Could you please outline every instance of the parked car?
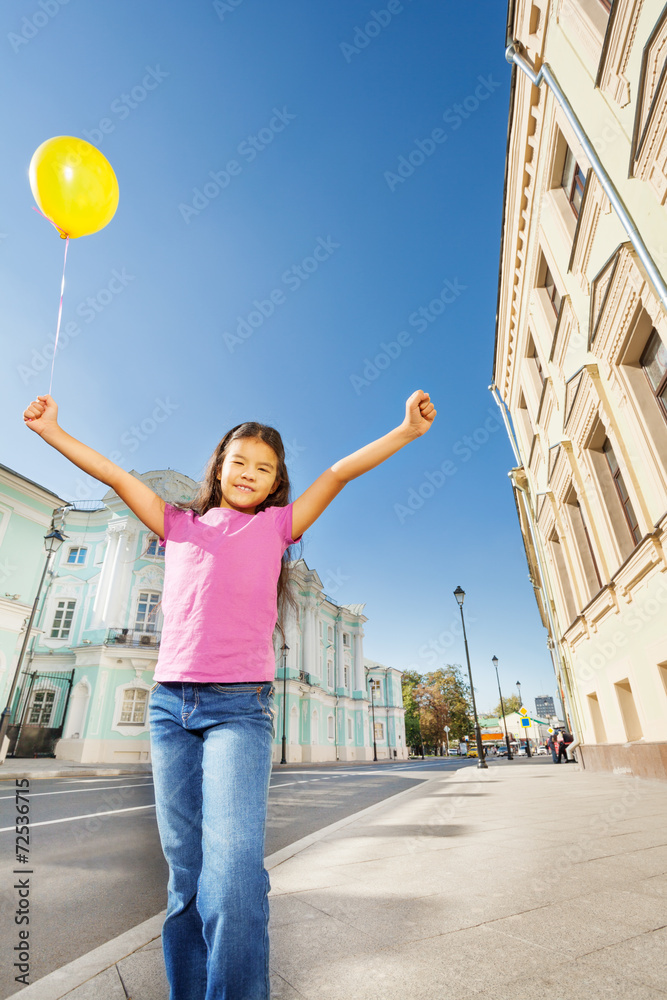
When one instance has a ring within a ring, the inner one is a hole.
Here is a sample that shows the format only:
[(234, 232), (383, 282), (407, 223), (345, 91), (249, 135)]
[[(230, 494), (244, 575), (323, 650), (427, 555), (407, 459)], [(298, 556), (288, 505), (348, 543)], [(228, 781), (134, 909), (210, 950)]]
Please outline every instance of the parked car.
[(535, 753), (538, 755), (548, 755), (548, 751), (546, 747), (547, 746), (538, 746), (536, 749)]

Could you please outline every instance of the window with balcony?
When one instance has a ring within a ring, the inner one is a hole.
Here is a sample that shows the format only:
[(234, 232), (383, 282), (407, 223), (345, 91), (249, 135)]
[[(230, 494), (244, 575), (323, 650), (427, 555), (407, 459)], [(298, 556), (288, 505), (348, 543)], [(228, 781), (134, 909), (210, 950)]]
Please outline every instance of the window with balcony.
[(148, 702), (148, 690), (141, 688), (127, 688), (123, 693), (123, 698), (119, 723), (126, 725), (134, 725), (141, 726), (145, 725), (146, 714), (146, 710)]
[(631, 536), (636, 544), (641, 540), (642, 534), (625, 482), (621, 469), (610, 441), (606, 437), (602, 450), (606, 458), (608, 466), (618, 497), (620, 501)]
[(87, 547), (72, 547), (69, 551), (67, 559), (67, 564), (72, 565), (81, 565), (85, 563), (87, 552)]
[(140, 592), (138, 599), (134, 629), (139, 632), (152, 633), (157, 630), (157, 616), (161, 598), (161, 594), (153, 592)]
[(73, 616), (76, 605), (76, 600), (61, 600), (57, 602), (50, 634), (50, 638), (61, 639), (65, 639), (69, 638)]
[(663, 415), (667, 420), (667, 347), (656, 330), (653, 329), (640, 359), (640, 364), (646, 376)]

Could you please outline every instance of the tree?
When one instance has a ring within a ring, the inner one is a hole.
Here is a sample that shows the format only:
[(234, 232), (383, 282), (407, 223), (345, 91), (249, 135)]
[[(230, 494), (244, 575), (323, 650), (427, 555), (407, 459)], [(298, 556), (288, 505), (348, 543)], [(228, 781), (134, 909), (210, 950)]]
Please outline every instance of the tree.
[[(413, 693), (415, 700), (421, 709), (421, 728), (424, 741), (434, 747), (442, 746), (447, 735), (447, 742), (452, 739), (459, 740), (469, 734), (472, 728), (470, 692), (469, 687), (465, 682), (459, 665), (446, 665), (441, 669), (427, 673), (415, 688)], [(445, 726), (449, 726), (449, 733), (445, 734)]]
[(422, 682), (422, 676), (415, 671), (405, 671), (402, 675), (402, 684), (403, 702), (405, 709), (405, 721), (406, 743), (408, 747), (419, 747), (421, 743), (419, 708), (414, 695), (415, 688)]
[[(520, 700), (517, 694), (511, 694), (508, 696), (503, 696), (503, 703), (506, 715), (516, 712), (518, 713), (522, 705)], [(501, 703), (499, 702), (494, 710), (489, 714), (500, 719), (502, 716)]]

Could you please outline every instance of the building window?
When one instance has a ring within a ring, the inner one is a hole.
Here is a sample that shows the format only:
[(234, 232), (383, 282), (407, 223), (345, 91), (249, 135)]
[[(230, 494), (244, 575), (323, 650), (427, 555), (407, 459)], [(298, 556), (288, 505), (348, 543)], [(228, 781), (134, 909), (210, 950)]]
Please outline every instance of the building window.
[(614, 684), (626, 734), (626, 738), (628, 742), (639, 741), (643, 736), (643, 731), (638, 714), (634, 697), (629, 679), (627, 678)]
[(607, 742), (606, 732), (597, 693), (594, 692), (587, 695), (588, 705), (593, 726), (595, 741), (598, 744)]
[(52, 625), (50, 637), (58, 639), (65, 639), (69, 637), (74, 612), (76, 604), (76, 600), (62, 600), (57, 602), (54, 618)]
[(566, 556), (557, 531), (554, 529), (548, 539), (549, 549), (554, 567), (556, 579), (560, 585), (560, 589), (565, 617), (568, 623), (572, 622), (576, 616), (577, 609), (567, 564)]
[(575, 489), (572, 486), (565, 500), (565, 509), (569, 515), (571, 527), (585, 578), (587, 592), (590, 599), (602, 588), (603, 584), (591, 538), (584, 514)]
[(544, 385), (545, 377), (542, 365), (532, 335), (529, 335), (526, 357), (532, 361), (534, 365), (534, 369), (538, 376), (541, 385)]
[(330, 643), (334, 641), (333, 627), (328, 625), (327, 630), (327, 638)]
[(384, 723), (380, 722), (376, 722), (374, 727), (375, 739), (376, 743), (384, 740)]
[(373, 693), (374, 698), (380, 695), (381, 687), (381, 681), (373, 679), (370, 683), (371, 690)]
[(54, 691), (43, 690), (35, 692), (33, 698), (28, 720), (28, 724), (35, 724), (43, 726), (48, 726), (50, 721), (54, 702)]
[(617, 493), (622, 505), (630, 532), (636, 544), (641, 540), (642, 534), (625, 484), (624, 479), (611, 444), (608, 438), (606, 438), (602, 449), (606, 457), (609, 469), (616, 488)]
[(157, 611), (160, 601), (161, 594), (150, 592), (141, 592), (139, 596), (134, 628), (138, 631), (151, 633), (156, 631), (156, 625)]
[(345, 665), (344, 668), (344, 687), (347, 689), (349, 686), (349, 670), (347, 665)]
[(145, 721), (148, 693), (146, 689), (140, 688), (129, 688), (124, 690), (123, 697), (120, 720), (120, 724), (135, 725), (144, 725)]
[(349, 646), (350, 644), (350, 635), (344, 631), (343, 636), (343, 645), (345, 646)]
[(353, 740), (353, 723), (351, 718), (347, 718), (347, 730), (348, 740)]
[(327, 678), (329, 687), (334, 687), (334, 680), (333, 661), (328, 659), (327, 668)]
[(549, 300), (556, 315), (559, 313), (561, 302), (561, 296), (556, 286), (548, 266), (547, 264), (545, 273), (543, 286), (547, 293)]
[(327, 719), (327, 731), (328, 739), (333, 741), (334, 737), (334, 719), (333, 715), (329, 715)]
[(640, 364), (649, 382), (663, 414), (667, 420), (667, 348), (654, 328), (640, 359)]
[(165, 545), (160, 543), (160, 541), (157, 536), (151, 536), (150, 535), (146, 552), (146, 555), (160, 558), (164, 558), (165, 552)]
[(87, 551), (87, 547), (74, 547), (70, 548), (67, 560), (67, 564), (81, 565), (85, 563)]
[(576, 161), (572, 152), (568, 147), (561, 181), (561, 185), (565, 191), (567, 197), (575, 216), (579, 216), (585, 183), (585, 175), (582, 169)]

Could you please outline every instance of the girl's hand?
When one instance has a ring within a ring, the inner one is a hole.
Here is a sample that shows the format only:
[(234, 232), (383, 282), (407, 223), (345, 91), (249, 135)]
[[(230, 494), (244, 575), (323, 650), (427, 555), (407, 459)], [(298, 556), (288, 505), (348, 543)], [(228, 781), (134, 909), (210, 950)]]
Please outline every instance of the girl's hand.
[(28, 406), (23, 415), (26, 425), (41, 436), (47, 430), (58, 426), (57, 422), (58, 406), (50, 395), (38, 396), (29, 406)]
[(430, 395), (418, 389), (409, 398), (406, 403), (406, 415), (402, 427), (415, 437), (423, 435), (428, 431), (432, 424), (437, 412), (430, 400)]

